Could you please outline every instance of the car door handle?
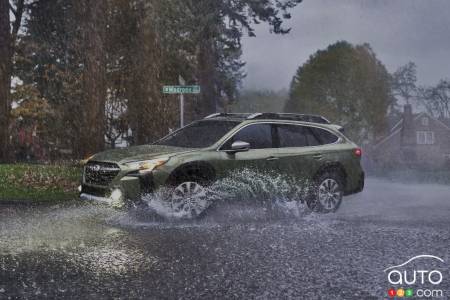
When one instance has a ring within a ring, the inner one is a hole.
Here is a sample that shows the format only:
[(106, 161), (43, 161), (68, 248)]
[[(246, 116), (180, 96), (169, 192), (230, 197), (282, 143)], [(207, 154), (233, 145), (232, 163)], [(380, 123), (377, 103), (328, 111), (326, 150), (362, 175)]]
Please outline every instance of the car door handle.
[(317, 160), (319, 160), (323, 158), (323, 156), (321, 155), (314, 155), (313, 158)]
[(271, 156), (266, 159), (268, 161), (275, 161), (280, 159), (277, 157)]

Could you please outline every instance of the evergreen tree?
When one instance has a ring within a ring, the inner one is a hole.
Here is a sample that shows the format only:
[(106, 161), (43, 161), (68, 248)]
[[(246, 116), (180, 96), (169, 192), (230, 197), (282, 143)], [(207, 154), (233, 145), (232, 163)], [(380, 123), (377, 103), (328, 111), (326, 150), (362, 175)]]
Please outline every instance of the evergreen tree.
[(245, 0), (235, 1), (213, 0), (188, 0), (187, 4), (196, 24), (194, 35), (197, 42), (197, 60), (198, 64), (197, 77), (202, 89), (201, 102), (198, 114), (203, 115), (215, 112), (224, 101), (232, 102), (235, 98), (240, 83), (244, 75), (241, 68), (245, 65), (240, 59), (242, 51), (241, 42), (244, 33), (255, 36), (253, 25), (262, 22), (267, 22), (271, 27), (271, 32), (278, 34), (287, 34), (290, 30), (282, 27), (283, 20), (291, 17), (288, 11), (303, 0), (265, 0), (261, 1)]
[(90, 155), (99, 152), (105, 148), (105, 104), (107, 95), (106, 74), (106, 64), (107, 60), (106, 45), (107, 14), (108, 10), (107, 1), (89, 0), (78, 0), (76, 3), (77, 13), (81, 16), (80, 29), (82, 37), (81, 44), (83, 50), (82, 55), (83, 66), (82, 73), (82, 104), (83, 108), (81, 111), (83, 132), (80, 136), (80, 147), (78, 153), (81, 157)]
[(9, 139), (9, 135), (8, 128), (9, 128), (10, 100), (11, 70), (11, 51), (12, 53), (11, 44), (10, 27), (9, 4), (9, 0), (0, 0), (0, 161), (5, 161), (7, 158)]
[[(10, 160), (9, 147), (10, 134), (9, 132), (10, 126), (11, 94), (10, 96), (11, 84), (11, 79), (13, 71), (13, 57), (15, 53), (17, 36), (22, 22), (22, 16), (25, 8), (25, 4), (24, 0), (15, 0), (10, 2), (9, 0), (0, 0), (0, 162)], [(14, 16), (14, 21), (9, 17), (12, 15)]]
[[(282, 20), (291, 16), (286, 11), (298, 4), (300, 0), (231, 1), (215, 0), (166, 0), (108, 0), (102, 1), (36, 0), (31, 3), (18, 55), (15, 75), (23, 81), (19, 94), (23, 95), (25, 91), (33, 91), (29, 99), (42, 99), (42, 103), (48, 104), (51, 117), (45, 123), (48, 128), (49, 145), (56, 149), (70, 149), (77, 158), (101, 150), (104, 146), (104, 138), (113, 147), (119, 138), (131, 129), (133, 144), (148, 143), (168, 133), (169, 129), (178, 127), (178, 101), (174, 95), (162, 95), (162, 85), (177, 84), (180, 75), (190, 84), (200, 83), (202, 90), (201, 96), (187, 96), (187, 113), (199, 116), (216, 110), (218, 106), (225, 105), (235, 99), (240, 82), (244, 76), (242, 69), (244, 64), (241, 60), (242, 49), (240, 41), (245, 31), (254, 36), (252, 25), (261, 22), (269, 22), (274, 33), (284, 34), (290, 31), (282, 27)], [(17, 104), (22, 105), (24, 101), (19, 99)], [(195, 117), (187, 115), (188, 120)], [(40, 95), (34, 94), (37, 89)]]
[(20, 40), (20, 49), (17, 60), (16, 76), (22, 80), (24, 85), (36, 86), (42, 98), (46, 100), (52, 109), (53, 113), (48, 123), (49, 137), (49, 144), (55, 149), (71, 149), (75, 157), (81, 157), (84, 151), (81, 138), (85, 127), (83, 116), (88, 107), (85, 108), (83, 88), (83, 74), (85, 63), (82, 50), (83, 44), (82, 32), (79, 23), (81, 17), (81, 11), (76, 9), (72, 1), (68, 0), (49, 1), (45, 0), (37, 0), (30, 5), (29, 16), (25, 24), (25, 34)]

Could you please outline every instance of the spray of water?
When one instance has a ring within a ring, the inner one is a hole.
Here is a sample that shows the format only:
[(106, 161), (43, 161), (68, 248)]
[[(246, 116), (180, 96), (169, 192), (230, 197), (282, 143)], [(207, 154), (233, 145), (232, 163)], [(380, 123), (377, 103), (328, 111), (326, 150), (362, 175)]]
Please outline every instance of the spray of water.
[[(290, 176), (273, 173), (263, 173), (245, 169), (230, 174), (226, 177), (217, 181), (206, 188), (206, 195), (207, 205), (209, 208), (218, 206), (223, 207), (229, 204), (234, 204), (243, 209), (243, 207), (256, 206), (262, 209), (271, 215), (290, 215), (299, 216), (308, 211), (302, 203), (306, 198), (312, 185), (307, 181), (301, 181)], [(172, 191), (166, 187), (151, 194), (144, 195), (142, 199), (148, 209), (163, 217), (171, 219), (176, 219), (180, 217), (180, 214), (174, 211), (169, 200)]]

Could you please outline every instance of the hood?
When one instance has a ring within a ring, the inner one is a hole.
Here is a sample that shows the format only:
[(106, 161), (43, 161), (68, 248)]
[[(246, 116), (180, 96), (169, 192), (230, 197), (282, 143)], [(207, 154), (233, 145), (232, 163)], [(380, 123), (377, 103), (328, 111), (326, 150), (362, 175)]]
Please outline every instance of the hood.
[(119, 149), (108, 150), (94, 155), (90, 160), (97, 161), (104, 161), (120, 163), (124, 163), (134, 161), (151, 159), (162, 156), (171, 156), (175, 154), (181, 154), (181, 153), (193, 151), (193, 149), (159, 145), (143, 145), (141, 146), (135, 146), (127, 148)]

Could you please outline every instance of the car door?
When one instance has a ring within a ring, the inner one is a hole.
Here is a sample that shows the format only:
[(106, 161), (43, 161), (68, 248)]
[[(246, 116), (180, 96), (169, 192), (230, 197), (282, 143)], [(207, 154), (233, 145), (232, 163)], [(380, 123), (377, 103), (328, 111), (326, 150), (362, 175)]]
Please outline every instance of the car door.
[(292, 124), (276, 124), (276, 143), (278, 147), (276, 155), (278, 159), (278, 167), (280, 172), (289, 176), (292, 176), (299, 180), (311, 180), (321, 166), (323, 160), (323, 156), (321, 152), (320, 142), (313, 133), (308, 126)]
[[(245, 169), (250, 169), (256, 171), (265, 171), (276, 170), (276, 158), (274, 155), (277, 151), (274, 142), (274, 129), (271, 123), (255, 123), (243, 127), (219, 148), (220, 158), (216, 163), (216, 169), (220, 170), (223, 176), (225, 176), (230, 172)], [(237, 141), (242, 141), (250, 144), (250, 149), (244, 152), (230, 153), (226, 151), (231, 149), (231, 145)]]

